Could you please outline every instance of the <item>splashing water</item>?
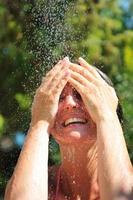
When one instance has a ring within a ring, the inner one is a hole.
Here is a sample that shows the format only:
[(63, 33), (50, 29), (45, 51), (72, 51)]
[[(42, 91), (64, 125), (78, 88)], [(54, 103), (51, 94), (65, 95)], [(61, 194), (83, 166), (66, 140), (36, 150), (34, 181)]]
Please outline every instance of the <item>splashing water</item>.
[(50, 1), (42, 0), (42, 1), (38, 0), (33, 3), (27, 3), (26, 15), (24, 29), (24, 35), (26, 39), (27, 43), (26, 49), (28, 49), (29, 54), (30, 58), (30, 62), (28, 64), (25, 76), (25, 79), (23, 83), (24, 90), (33, 98), (36, 89), (40, 84), (42, 77), (45, 76), (46, 72), (50, 70), (58, 60), (66, 56), (73, 58), (74, 54), (71, 49), (70, 42), (76, 39), (73, 35), (73, 31), (71, 27), (71, 24), (67, 22), (66, 17), (71, 8), (73, 12), (74, 17), (76, 12), (74, 9), (75, 3), (67, 0), (48, 0)]
[(30, 4), (30, 8), (26, 15), (25, 34), (26, 38), (28, 42), (28, 47), (32, 56), (32, 61), (33, 69), (31, 70), (31, 74), (30, 81), (34, 80), (33, 86), (38, 86), (39, 82), (44, 74), (61, 58), (67, 55), (72, 56), (70, 52), (70, 48), (68, 44), (68, 41), (72, 40), (72, 34), (70, 29), (70, 25), (67, 25), (69, 24), (65, 22), (65, 16), (67, 12), (68, 11), (69, 11), (70, 4), (68, 0), (60, 1), (53, 1), (55, 0), (46, 1), (42, 0), (44, 1), (36, 1), (36, 3), (32, 4)]

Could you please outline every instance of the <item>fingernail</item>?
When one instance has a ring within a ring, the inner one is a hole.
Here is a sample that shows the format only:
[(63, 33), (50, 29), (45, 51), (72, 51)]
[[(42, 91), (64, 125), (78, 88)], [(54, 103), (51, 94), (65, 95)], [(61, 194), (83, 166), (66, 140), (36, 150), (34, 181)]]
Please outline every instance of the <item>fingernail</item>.
[(65, 61), (69, 61), (69, 57), (66, 56), (63, 60)]
[(60, 60), (59, 59), (58, 64), (61, 64), (62, 62), (62, 60)]
[(77, 58), (80, 60), (83, 60), (83, 58), (81, 57)]

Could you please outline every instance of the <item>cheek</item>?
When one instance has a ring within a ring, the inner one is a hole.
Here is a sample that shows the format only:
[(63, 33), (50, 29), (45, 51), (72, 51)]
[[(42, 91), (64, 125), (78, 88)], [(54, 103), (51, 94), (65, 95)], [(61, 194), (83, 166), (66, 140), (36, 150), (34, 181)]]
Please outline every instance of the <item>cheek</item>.
[(60, 102), (58, 106), (57, 114), (56, 115), (55, 120), (54, 127), (58, 126), (60, 122), (62, 119), (61, 115), (63, 110), (64, 110), (64, 103), (62, 102)]
[[(60, 133), (61, 127), (60, 123), (58, 122), (60, 122), (60, 118), (58, 117), (57, 118), (56, 116), (54, 125), (50, 132), (51, 135), (55, 136)], [(58, 115), (58, 113), (56, 114)]]

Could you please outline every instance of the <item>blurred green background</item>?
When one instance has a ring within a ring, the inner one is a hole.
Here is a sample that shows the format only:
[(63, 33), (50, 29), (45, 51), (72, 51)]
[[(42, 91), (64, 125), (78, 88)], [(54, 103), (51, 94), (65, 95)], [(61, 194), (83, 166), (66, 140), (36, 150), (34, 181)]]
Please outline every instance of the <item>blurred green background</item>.
[[(0, 0), (0, 189), (1, 199), (3, 199), (5, 186), (12, 173), (29, 127), (30, 119), (30, 112), (32, 100), (36, 89), (40, 83), (41, 79), (50, 68), (61, 58), (68, 55), (74, 63), (79, 56), (83, 56), (91, 64), (96, 66), (107, 74), (112, 80), (120, 98), (123, 109), (125, 119), (123, 128), (131, 160), (133, 163), (133, 108), (132, 104), (133, 100), (133, 14), (133, 0), (92, 0), (88, 1), (84, 0), (35, 0), (31, 1), (29, 0), (21, 1)], [(57, 163), (60, 161), (58, 146), (51, 137), (49, 156), (49, 164)]]

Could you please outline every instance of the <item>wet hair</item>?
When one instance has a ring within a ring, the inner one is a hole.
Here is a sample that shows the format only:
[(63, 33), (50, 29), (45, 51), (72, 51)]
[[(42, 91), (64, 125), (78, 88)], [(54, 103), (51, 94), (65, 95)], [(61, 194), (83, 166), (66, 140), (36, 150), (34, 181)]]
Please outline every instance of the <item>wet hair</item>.
[[(118, 103), (117, 110), (116, 110), (118, 118), (122, 126), (123, 126), (123, 122), (124, 120), (122, 107), (119, 100), (119, 98), (117, 95), (118, 99)], [(114, 88), (114, 86), (111, 80), (110, 79), (107, 75), (97, 68), (96, 69), (97, 71), (107, 84)]]

